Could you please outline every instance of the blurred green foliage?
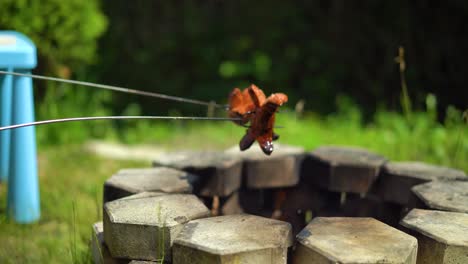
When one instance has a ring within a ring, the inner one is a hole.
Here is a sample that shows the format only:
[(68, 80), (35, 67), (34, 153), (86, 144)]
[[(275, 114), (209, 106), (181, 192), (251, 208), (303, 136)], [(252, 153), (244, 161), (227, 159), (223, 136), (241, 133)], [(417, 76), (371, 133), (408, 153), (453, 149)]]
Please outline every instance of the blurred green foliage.
[[(91, 92), (87, 87), (80, 87), (76, 90), (67, 84), (55, 83), (52, 82), (47, 84), (47, 92), (37, 108), (37, 115), (39, 120), (50, 119), (57, 119), (67, 117), (94, 116), (107, 116), (112, 114), (108, 106), (113, 95), (108, 91), (97, 91)], [(88, 139), (93, 137), (100, 138), (115, 138), (115, 128), (110, 120), (102, 120), (95, 126), (92, 121), (88, 122), (77, 122), (53, 124), (42, 126), (38, 129), (37, 138), (38, 142), (42, 145), (47, 144), (62, 144), (83, 142)]]
[[(15, 30), (21, 32), (31, 38), (37, 47), (39, 60), (38, 67), (35, 72), (42, 74), (67, 78), (74, 77), (79, 79), (96, 80), (94, 75), (89, 70), (89, 66), (100, 61), (97, 52), (98, 39), (107, 28), (107, 19), (100, 7), (100, 0), (83, 1), (79, 0), (48, 0), (44, 1), (36, 0), (2, 0), (0, 4), (0, 29)], [(90, 115), (107, 115), (111, 113), (105, 105), (110, 104), (111, 96), (108, 92), (100, 91), (79, 87), (35, 80), (37, 109), (37, 116), (39, 120)], [(110, 123), (104, 123), (104, 126), (91, 126), (83, 128), (78, 124), (68, 124), (66, 130), (61, 129), (57, 126), (44, 126), (38, 134), (39, 143), (54, 143), (58, 144), (67, 142), (82, 141), (91, 136), (104, 136)]]
[[(285, 1), (277, 0), (267, 1), (141, 1), (130, 4), (126, 0), (103, 1), (103, 9), (111, 22), (107, 31), (101, 40), (99, 52), (102, 59), (95, 69), (102, 82), (200, 99), (225, 102), (229, 91), (234, 87), (245, 87), (250, 83), (255, 83), (267, 93), (281, 91), (289, 94), (291, 106), (301, 99), (306, 101), (306, 109), (324, 114), (334, 112), (334, 102), (337, 95), (346, 95), (360, 105), (365, 120), (371, 119), (377, 109), (400, 110), (401, 87), (398, 66), (395, 62), (399, 46), (403, 46), (406, 52), (408, 93), (416, 110), (424, 108), (426, 94), (433, 93), (438, 99), (438, 117), (442, 120), (446, 107), (451, 104), (461, 109), (468, 105), (466, 65), (468, 38), (467, 29), (468, 1), (453, 0), (433, 2), (421, 1)], [(205, 109), (150, 99), (138, 98), (143, 114), (167, 113), (172, 109), (178, 109), (184, 113), (204, 113)], [(136, 100), (124, 95), (115, 95), (112, 109), (119, 113)]]
[[(272, 0), (267, 3), (242, 0), (233, 2), (223, 1), (139, 1), (130, 3), (124, 0), (108, 1), (2, 0), (0, 11), (0, 29), (12, 29), (20, 31), (31, 37), (38, 47), (40, 58), (37, 73), (117, 85), (198, 99), (223, 103), (233, 87), (244, 87), (254, 82), (268, 93), (279, 91), (288, 93), (290, 109), (300, 99), (305, 101), (306, 110), (326, 114), (334, 113), (337, 104), (346, 109), (346, 114), (364, 124), (371, 124), (381, 112), (400, 110), (401, 85), (399, 72), (395, 60), (399, 45), (404, 46), (406, 52), (408, 93), (415, 112), (424, 109), (426, 103), (434, 106), (427, 113), (431, 119), (443, 122), (446, 110), (451, 104), (461, 110), (467, 106), (468, 91), (465, 58), (468, 41), (465, 19), (468, 12), (468, 2), (453, 0), (430, 3), (420, 1), (378, 2), (367, 0), (357, 2), (333, 1), (288, 1)], [(38, 119), (93, 115), (130, 114), (163, 115), (169, 114), (188, 115), (205, 115), (206, 109), (202, 107), (86, 88), (35, 81)], [(131, 143), (142, 137), (116, 131), (115, 127), (145, 132), (149, 122), (100, 122), (100, 126), (82, 124), (52, 125), (41, 129), (47, 132), (39, 135), (40, 143), (64, 143), (83, 140), (89, 137), (123, 138)], [(357, 109), (345, 106), (354, 101)], [(57, 127), (66, 127), (67, 134)], [(156, 133), (167, 133), (165, 128)]]
[(37, 46), (40, 59), (39, 64), (39, 68), (45, 72), (51, 74), (68, 75), (63, 67), (69, 67), (72, 71), (76, 71), (96, 60), (97, 39), (105, 30), (107, 26), (107, 19), (99, 7), (100, 1), (96, 0), (80, 1), (82, 0), (48, 0), (44, 1), (38, 0), (2, 0), (0, 6), (0, 29), (17, 30), (30, 37)]

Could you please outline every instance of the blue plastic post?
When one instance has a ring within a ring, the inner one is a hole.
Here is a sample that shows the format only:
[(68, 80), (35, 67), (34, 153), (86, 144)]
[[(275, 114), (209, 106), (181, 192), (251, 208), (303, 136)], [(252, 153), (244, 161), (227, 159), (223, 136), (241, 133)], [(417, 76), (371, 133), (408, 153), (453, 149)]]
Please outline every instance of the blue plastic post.
[[(40, 216), (40, 205), (37, 166), (37, 160), (35, 130), (33, 126), (10, 130), (9, 151), (9, 166), (7, 166), (8, 176), (8, 195), (7, 214), (16, 221), (22, 223), (29, 223), (38, 220)], [(37, 62), (36, 49), (33, 43), (25, 36), (17, 32), (11, 31), (0, 31), (0, 69), (11, 69), (16, 72), (29, 73), (31, 69), (35, 68)], [(11, 83), (11, 96), (9, 104), (10, 110), (11, 124), (16, 124), (30, 122), (34, 122), (34, 107), (32, 79), (28, 77), (13, 76)], [(8, 94), (4, 99), (2, 94), (2, 102), (8, 100)]]
[[(35, 132), (35, 126), (14, 129), (11, 133), (10, 172), (11, 172), (8, 184), (8, 212), (17, 222), (26, 223), (39, 219), (40, 215), (39, 193), (37, 169)], [(30, 77), (14, 77), (14, 83), (12, 109), (13, 114), (12, 119), (13, 124), (27, 123), (34, 121), (34, 111), (32, 81)]]
[[(9, 75), (0, 76), (0, 126), (7, 126), (11, 124), (11, 113), (12, 91), (12, 82), (13, 76)], [(9, 164), (10, 138), (10, 130), (0, 131), (0, 181), (5, 183), (8, 179)], [(8, 71), (12, 71), (9, 68)]]

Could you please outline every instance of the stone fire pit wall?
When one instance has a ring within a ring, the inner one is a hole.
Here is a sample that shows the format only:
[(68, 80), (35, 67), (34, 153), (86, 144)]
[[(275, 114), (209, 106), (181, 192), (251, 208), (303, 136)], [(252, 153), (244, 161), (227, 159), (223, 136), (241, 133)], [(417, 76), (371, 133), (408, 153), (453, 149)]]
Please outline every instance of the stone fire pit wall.
[(225, 151), (188, 151), (169, 153), (155, 160), (152, 168), (124, 169), (111, 176), (104, 184), (103, 222), (94, 223), (91, 247), (95, 263), (166, 263), (185, 264), (250, 263), (254, 264), (319, 263), (468, 263), (468, 178), (463, 171), (419, 162), (392, 162), (382, 156), (361, 148), (324, 146), (308, 152), (298, 147), (276, 144), (272, 156), (265, 156), (256, 146), (243, 153), (234, 147)]

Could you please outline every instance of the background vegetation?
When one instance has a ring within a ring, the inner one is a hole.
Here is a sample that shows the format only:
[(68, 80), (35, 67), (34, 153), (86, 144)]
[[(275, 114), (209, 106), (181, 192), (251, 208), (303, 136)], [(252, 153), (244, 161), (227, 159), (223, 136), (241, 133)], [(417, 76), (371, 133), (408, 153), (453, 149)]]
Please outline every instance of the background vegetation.
[[(416, 106), (423, 108), (426, 93), (433, 93), (439, 100), (439, 110), (444, 110), (450, 103), (460, 108), (465, 107), (468, 100), (467, 78), (463, 71), (467, 55), (464, 48), (468, 43), (466, 16), (468, 12), (468, 2), (454, 0), (439, 2), (415, 1), (379, 2), (368, 0), (357, 3), (344, 1), (248, 1), (186, 1), (182, 3), (162, 1), (149, 1), (131, 5), (126, 0), (103, 2), (103, 8), (111, 22), (101, 41), (99, 75), (103, 81), (193, 97), (219, 101), (225, 100), (227, 92), (235, 86), (243, 87), (252, 81), (270, 91), (285, 91), (290, 97), (293, 104), (299, 99), (306, 99), (306, 110), (324, 113), (334, 112), (336, 94), (350, 96), (365, 113), (366, 117), (371, 116), (379, 108), (398, 109), (400, 92), (398, 69), (394, 62), (399, 45), (405, 46), (408, 66), (408, 82), (412, 84), (410, 94)], [(166, 111), (174, 106), (168, 103), (156, 106), (153, 101), (140, 99), (144, 113)], [(116, 111), (124, 109), (130, 98), (120, 94), (113, 102)], [(180, 109), (186, 106), (176, 106)]]
[[(435, 94), (438, 101), (438, 118), (442, 121), (449, 104), (461, 109), (467, 108), (468, 95), (465, 59), (468, 55), (465, 48), (468, 44), (468, 27), (466, 22), (468, 2), (459, 0), (438, 2), (416, 1), (378, 2), (367, 0), (358, 3), (342, 1), (284, 1), (274, 0), (267, 3), (246, 1), (141, 1), (130, 4), (124, 0), (109, 1), (3, 0), (0, 12), (0, 29), (16, 29), (30, 36), (37, 44), (41, 59), (37, 72), (81, 79), (208, 100), (225, 101), (227, 93), (235, 86), (243, 87), (253, 82), (268, 91), (285, 91), (290, 97), (292, 106), (300, 99), (306, 100), (306, 110), (326, 114), (333, 112), (337, 95), (349, 96), (359, 106), (367, 122), (378, 109), (400, 110), (400, 90), (398, 68), (394, 62), (399, 45), (406, 49), (407, 79), (411, 87), (409, 95), (417, 109), (423, 109), (427, 93)], [(103, 104), (114, 113), (119, 114), (136, 102), (144, 114), (166, 114), (176, 110), (185, 113), (204, 113), (205, 109), (121, 94), (113, 94), (87, 104), (95, 108)], [(48, 108), (51, 97), (57, 101), (64, 99), (61, 109), (70, 105), (66, 98), (75, 96), (72, 90), (38, 89), (37, 101)], [(89, 98), (100, 92), (86, 91)], [(50, 85), (40, 82), (39, 86), (44, 87)]]
[[(393, 160), (419, 160), (468, 170), (468, 112), (462, 113), (468, 107), (466, 48), (468, 41), (468, 2), (459, 0), (433, 2), (423, 1), (284, 1), (274, 0), (267, 3), (251, 1), (116, 1), (3, 0), (0, 4), (0, 28), (17, 30), (31, 37), (38, 47), (39, 65), (35, 73), (104, 83), (222, 103), (231, 89), (255, 83), (269, 93), (281, 90), (290, 96), (290, 102), (278, 117), (280, 142), (304, 146), (308, 150), (324, 144), (339, 144), (366, 147)], [(87, 244), (91, 234), (90, 225), (101, 218), (103, 181), (121, 167), (150, 166), (140, 162), (125, 162), (97, 157), (85, 151), (81, 143), (94, 137), (133, 144), (150, 144), (168, 149), (187, 148), (219, 149), (236, 145), (245, 130), (230, 123), (129, 121), (115, 122), (97, 122), (60, 124), (38, 127), (39, 157), (42, 217), (38, 223), (26, 226), (18, 225), (5, 218), (6, 186), (0, 183), (0, 263), (42, 262), (47, 263), (90, 262)], [(206, 115), (206, 108), (48, 82), (35, 81), (37, 120), (63, 117), (119, 114), (183, 115)], [(403, 97), (399, 68), (395, 61), (400, 45), (405, 47), (408, 96)], [(299, 98), (305, 101), (305, 113), (297, 115), (292, 111)], [(403, 102), (411, 102), (412, 108), (403, 108)]]

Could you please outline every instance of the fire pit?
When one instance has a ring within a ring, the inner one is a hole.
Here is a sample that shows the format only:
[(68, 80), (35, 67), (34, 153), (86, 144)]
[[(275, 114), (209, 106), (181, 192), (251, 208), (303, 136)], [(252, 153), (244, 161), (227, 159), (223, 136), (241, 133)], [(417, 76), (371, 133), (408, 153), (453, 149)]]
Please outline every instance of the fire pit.
[[(174, 263), (351, 263), (362, 261), (368, 263), (421, 263), (431, 252), (430, 248), (443, 244), (457, 249), (443, 254), (445, 258), (468, 264), (468, 244), (461, 237), (468, 237), (468, 225), (451, 228), (463, 235), (453, 237), (451, 241), (445, 242), (433, 237), (439, 244), (426, 242), (428, 234), (424, 230), (432, 218), (438, 221), (438, 226), (430, 226), (431, 231), (452, 226), (448, 212), (417, 214), (417, 208), (457, 211), (457, 221), (466, 221), (468, 204), (458, 202), (466, 199), (466, 189), (454, 188), (453, 184), (466, 184), (468, 177), (462, 171), (415, 162), (397, 163), (389, 162), (386, 158), (363, 149), (346, 147), (324, 146), (307, 153), (301, 148), (275, 144), (275, 151), (268, 157), (255, 147), (243, 153), (235, 148), (217, 152), (190, 151), (170, 153), (153, 162), (154, 168), (123, 170), (111, 177), (104, 185), (104, 227), (99, 223), (94, 224), (93, 250), (96, 263), (103, 263), (110, 260), (128, 263), (132, 260)], [(448, 191), (456, 198), (451, 206)], [(440, 194), (427, 195), (427, 188)], [(424, 218), (423, 222), (416, 221), (415, 214)], [(424, 243), (424, 250), (418, 249), (418, 243)], [(432, 186), (417, 185), (431, 182)], [(400, 222), (410, 210), (410, 215)]]

